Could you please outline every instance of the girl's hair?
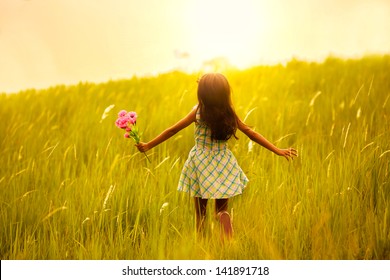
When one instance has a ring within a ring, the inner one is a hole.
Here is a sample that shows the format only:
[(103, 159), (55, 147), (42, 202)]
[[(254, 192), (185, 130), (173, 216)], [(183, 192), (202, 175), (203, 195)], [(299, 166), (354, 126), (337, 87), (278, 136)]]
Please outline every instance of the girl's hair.
[(231, 89), (226, 77), (218, 73), (210, 73), (202, 76), (198, 83), (198, 88), (197, 93), (199, 105), (200, 115), (201, 118), (211, 130), (211, 138), (214, 140), (227, 140), (233, 136), (237, 139), (236, 132), (238, 125), (238, 118), (234, 110), (231, 100)]

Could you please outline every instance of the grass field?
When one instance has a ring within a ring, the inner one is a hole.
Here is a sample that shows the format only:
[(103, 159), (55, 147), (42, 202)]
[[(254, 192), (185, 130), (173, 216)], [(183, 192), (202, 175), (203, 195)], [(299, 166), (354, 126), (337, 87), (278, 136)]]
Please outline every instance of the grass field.
[[(148, 153), (150, 164), (114, 124), (118, 112), (122, 109), (138, 112), (138, 125), (143, 132), (143, 139), (148, 140), (187, 114), (196, 103), (197, 74), (191, 75), (175, 72), (148, 78), (135, 78), (98, 84), (87, 83), (0, 95), (0, 228), (1, 234), (0, 259), (320, 259), (390, 259), (390, 56), (372, 56), (354, 60), (328, 59), (322, 63), (308, 63), (294, 60), (283, 66), (261, 66), (243, 71), (225, 71), (233, 89), (234, 104), (238, 115), (257, 131), (280, 147), (293, 146), (299, 150), (299, 157), (291, 163), (256, 145), (252, 145), (242, 132), (228, 144), (251, 181), (243, 195), (230, 200), (234, 220), (235, 238), (231, 243), (220, 243), (218, 223), (214, 220), (211, 202), (204, 237), (195, 234), (193, 200), (176, 189), (181, 169), (193, 142), (193, 127), (187, 128)], [(107, 118), (101, 120), (102, 113), (111, 104), (116, 105)]]

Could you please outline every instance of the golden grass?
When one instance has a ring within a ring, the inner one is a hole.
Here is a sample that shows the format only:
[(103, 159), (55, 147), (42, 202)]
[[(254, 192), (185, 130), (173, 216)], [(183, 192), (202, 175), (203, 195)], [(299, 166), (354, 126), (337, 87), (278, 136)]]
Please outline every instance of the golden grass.
[(195, 234), (193, 200), (176, 190), (181, 168), (193, 143), (193, 128), (188, 128), (148, 153), (150, 163), (114, 125), (117, 111), (123, 109), (136, 111), (140, 117), (137, 122), (145, 139), (150, 139), (185, 115), (196, 103), (197, 74), (191, 75), (175, 72), (152, 78), (136, 78), (99, 84), (83, 83), (73, 86), (60, 86), (38, 91), (34, 89), (10, 95), (0, 95), (0, 203), (1, 259), (390, 259), (389, 207), (390, 189), (390, 111), (388, 101), (390, 94), (390, 56), (347, 60), (331, 58), (320, 64), (292, 61), (285, 66), (264, 66), (246, 70), (226, 72), (233, 88), (234, 103), (238, 114), (253, 128), (281, 147), (297, 147), (300, 156), (291, 163), (250, 142), (243, 134), (228, 144), (251, 181), (243, 195), (232, 199), (229, 206), (234, 209), (235, 239), (224, 246), (219, 239), (219, 227), (213, 216), (213, 202), (209, 204), (206, 230), (202, 236)]

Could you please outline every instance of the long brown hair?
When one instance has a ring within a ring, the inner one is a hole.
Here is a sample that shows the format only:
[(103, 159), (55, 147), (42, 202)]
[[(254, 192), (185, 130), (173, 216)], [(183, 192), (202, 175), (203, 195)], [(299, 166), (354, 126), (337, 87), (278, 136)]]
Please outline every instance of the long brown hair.
[(211, 138), (214, 140), (227, 140), (233, 136), (237, 139), (236, 132), (238, 125), (238, 118), (234, 110), (231, 100), (231, 88), (225, 76), (218, 73), (210, 73), (202, 76), (198, 83), (198, 88), (197, 93), (201, 120), (205, 122), (207, 126), (211, 129)]

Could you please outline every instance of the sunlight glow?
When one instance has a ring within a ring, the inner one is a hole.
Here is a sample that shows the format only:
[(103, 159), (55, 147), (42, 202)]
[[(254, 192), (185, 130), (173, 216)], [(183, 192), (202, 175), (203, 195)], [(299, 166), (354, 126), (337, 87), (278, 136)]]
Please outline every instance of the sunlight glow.
[(291, 1), (287, 0), (135, 0), (66, 0), (36, 0), (32, 1), (18, 0), (0, 0), (0, 92), (10, 92), (28, 88), (43, 88), (60, 84), (72, 84), (81, 81), (101, 82), (111, 79), (125, 79), (133, 75), (148, 76), (175, 70), (191, 72), (196, 71), (206, 71), (214, 65), (233, 66), (242, 69), (253, 66), (288, 62), (293, 58), (310, 61), (321, 61), (330, 55), (340, 57), (360, 57), (369, 53), (390, 54), (390, 0), (330, 0), (324, 1), (302, 0)]
[(190, 32), (192, 35), (192, 44), (195, 51), (194, 55), (204, 61), (217, 57), (224, 57), (232, 64), (239, 67), (245, 67), (255, 62), (253, 58), (253, 53), (257, 48), (260, 52), (261, 45), (261, 41), (264, 36), (266, 31), (267, 17), (263, 14), (260, 6), (262, 1), (241, 0), (243, 1), (220, 0), (212, 1), (203, 0), (192, 3), (193, 6), (189, 15)]

